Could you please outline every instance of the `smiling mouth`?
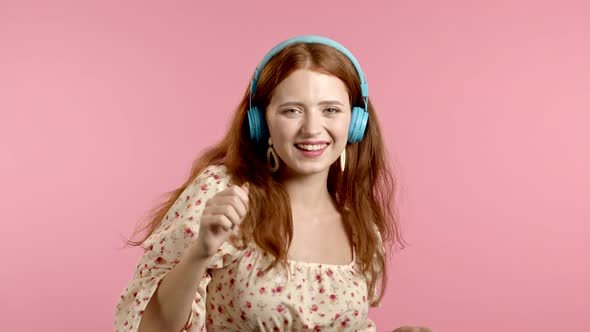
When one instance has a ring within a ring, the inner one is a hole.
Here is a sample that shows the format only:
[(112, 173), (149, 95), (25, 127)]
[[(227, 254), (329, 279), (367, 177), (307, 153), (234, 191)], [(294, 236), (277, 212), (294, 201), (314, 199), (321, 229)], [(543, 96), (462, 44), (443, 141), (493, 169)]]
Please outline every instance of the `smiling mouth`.
[(322, 144), (295, 144), (296, 147), (301, 150), (306, 151), (318, 151), (322, 150), (328, 146), (328, 143), (324, 143)]

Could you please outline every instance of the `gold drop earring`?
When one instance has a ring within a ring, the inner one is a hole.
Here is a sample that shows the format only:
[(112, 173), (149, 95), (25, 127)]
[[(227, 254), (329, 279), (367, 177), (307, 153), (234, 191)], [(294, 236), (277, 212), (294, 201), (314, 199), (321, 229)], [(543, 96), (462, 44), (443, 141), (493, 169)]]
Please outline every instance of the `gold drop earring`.
[(268, 146), (267, 153), (267, 166), (270, 172), (274, 173), (275, 172), (279, 169), (279, 160), (274, 149), (272, 145), (272, 139), (273, 138), (269, 137), (268, 142), (269, 148)]

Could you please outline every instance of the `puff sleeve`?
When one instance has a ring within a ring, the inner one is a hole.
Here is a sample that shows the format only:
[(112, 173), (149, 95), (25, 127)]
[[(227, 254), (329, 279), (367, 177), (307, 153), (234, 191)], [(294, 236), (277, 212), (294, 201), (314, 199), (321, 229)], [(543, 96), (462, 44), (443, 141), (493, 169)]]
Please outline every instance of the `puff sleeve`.
[[(137, 266), (133, 278), (122, 293), (116, 306), (115, 315), (115, 331), (137, 331), (141, 318), (148, 303), (162, 280), (180, 261), (185, 251), (197, 237), (199, 229), (199, 223), (206, 201), (229, 186), (229, 178), (223, 166), (209, 166), (194, 180), (187, 187), (171, 207), (163, 219), (161, 224), (143, 244), (144, 253)], [(193, 302), (190, 316), (183, 330), (189, 332), (205, 330), (207, 285), (211, 279), (210, 272), (206, 272), (201, 281)], [(226, 241), (209, 262), (207, 269), (220, 268), (238, 259), (239, 251)]]

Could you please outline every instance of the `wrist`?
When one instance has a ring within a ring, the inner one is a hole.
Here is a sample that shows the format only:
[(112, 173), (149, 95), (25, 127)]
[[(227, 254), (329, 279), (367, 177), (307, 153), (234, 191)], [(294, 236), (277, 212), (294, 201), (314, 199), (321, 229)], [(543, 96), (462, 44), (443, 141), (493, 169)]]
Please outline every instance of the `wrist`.
[(201, 245), (199, 245), (201, 241), (197, 241), (187, 252), (187, 254), (186, 258), (192, 263), (202, 264), (203, 263), (208, 263), (211, 258), (212, 258), (214, 253), (210, 253)]

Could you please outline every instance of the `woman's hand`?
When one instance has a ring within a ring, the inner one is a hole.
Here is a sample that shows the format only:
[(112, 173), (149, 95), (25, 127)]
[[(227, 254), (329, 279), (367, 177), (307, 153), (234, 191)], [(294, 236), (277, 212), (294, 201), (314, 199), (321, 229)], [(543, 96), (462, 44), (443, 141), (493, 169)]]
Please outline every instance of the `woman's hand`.
[(406, 326), (402, 326), (404, 327), (400, 327), (392, 331), (393, 332), (432, 332), (431, 329), (424, 327), (418, 327)]
[(212, 257), (220, 246), (232, 235), (234, 229), (242, 222), (248, 211), (249, 202), (248, 195), (248, 185), (247, 183), (240, 186), (234, 185), (218, 193), (207, 201), (201, 217), (199, 233), (192, 252), (199, 259), (207, 259)]

